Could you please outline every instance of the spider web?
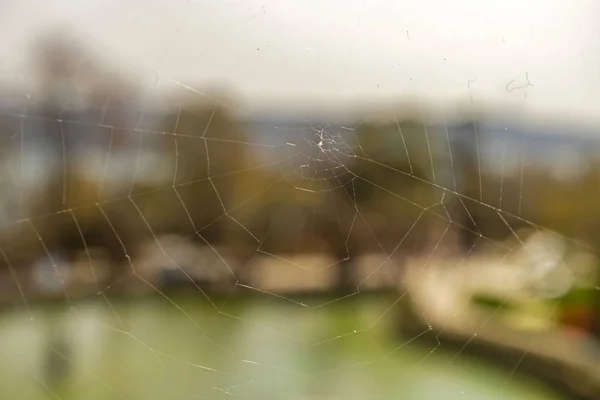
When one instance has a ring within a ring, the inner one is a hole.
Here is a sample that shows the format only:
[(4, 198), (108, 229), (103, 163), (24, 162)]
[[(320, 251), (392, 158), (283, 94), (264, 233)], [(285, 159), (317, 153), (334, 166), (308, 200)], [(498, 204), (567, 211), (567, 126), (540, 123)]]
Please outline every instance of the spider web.
[[(177, 92), (170, 107), (154, 108), (150, 94), (137, 99), (108, 93), (87, 109), (74, 110), (67, 100), (52, 109), (32, 96), (3, 110), (3, 158), (13, 177), (5, 180), (2, 257), (10, 278), (2, 287), (8, 299), (21, 299), (5, 320), (3, 357), (8, 366), (20, 366), (8, 375), (28, 398), (387, 398), (403, 393), (409, 397), (481, 395), (484, 389), (472, 378), (481, 373), (463, 357), (481, 336), (502, 333), (503, 310), (514, 295), (536, 299), (561, 295), (570, 287), (576, 274), (564, 254), (589, 254), (588, 247), (537, 222), (540, 195), (529, 191), (538, 175), (529, 176), (529, 165), (540, 162), (535, 139), (481, 119), (472, 109), (464, 120), (433, 119), (399, 111), (390, 116), (340, 121), (297, 116), (258, 117), (189, 83), (173, 80)], [(501, 303), (482, 316), (465, 305), (472, 296), (455, 290), (472, 285), (504, 290)], [(508, 362), (511, 381), (516, 379), (527, 356), (539, 350), (536, 337)], [(492, 264), (507, 262), (524, 265), (508, 282), (499, 282)], [(31, 277), (61, 304), (55, 314), (40, 305)], [(410, 304), (414, 313), (411, 334), (390, 338)], [(445, 345), (444, 333), (459, 333), (458, 346)], [(527, 74), (521, 86), (510, 81), (511, 92), (532, 87)], [(552, 321), (557, 305), (542, 311), (541, 322)], [(149, 296), (144, 302), (129, 299), (132, 292)], [(166, 281), (186, 287), (172, 292)], [(67, 369), (69, 379), (54, 378)], [(61, 252), (64, 247), (78, 249), (73, 253)]]

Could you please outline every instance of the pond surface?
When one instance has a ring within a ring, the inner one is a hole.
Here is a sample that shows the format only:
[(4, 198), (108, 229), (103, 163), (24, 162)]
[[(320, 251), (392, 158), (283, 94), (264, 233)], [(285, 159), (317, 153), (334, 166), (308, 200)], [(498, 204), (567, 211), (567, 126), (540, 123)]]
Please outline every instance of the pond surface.
[(152, 297), (111, 301), (112, 308), (99, 297), (93, 300), (73, 303), (71, 307), (50, 305), (7, 311), (0, 314), (0, 399), (99, 399), (337, 399), (559, 399), (548, 390), (502, 371), (444, 351), (423, 346), (391, 334), (394, 321), (393, 297), (360, 295), (315, 308), (265, 296), (262, 300), (250, 298), (231, 300), (217, 311), (200, 296)]

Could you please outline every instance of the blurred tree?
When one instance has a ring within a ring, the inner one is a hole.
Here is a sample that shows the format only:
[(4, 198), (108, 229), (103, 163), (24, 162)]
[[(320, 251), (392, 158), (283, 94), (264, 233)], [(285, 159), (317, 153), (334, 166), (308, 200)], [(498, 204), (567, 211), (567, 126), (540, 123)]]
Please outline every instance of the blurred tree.
[[(380, 228), (377, 236), (387, 242), (384, 246), (390, 251), (397, 245), (397, 240), (403, 236), (425, 208), (434, 204), (441, 199), (441, 191), (433, 185), (435, 172), (432, 168), (432, 157), (435, 157), (437, 144), (430, 135), (426, 135), (423, 123), (412, 118), (401, 121), (363, 123), (355, 130), (359, 147), (355, 161), (350, 167), (357, 178), (350, 184), (345, 186), (349, 197), (356, 202), (362, 211), (377, 210), (372, 217), (382, 219), (372, 223)], [(407, 239), (419, 241), (426, 228), (421, 225)]]
[[(253, 187), (260, 179), (258, 175), (252, 172), (253, 160), (252, 147), (243, 126), (232, 118), (221, 104), (206, 102), (200, 98), (184, 96), (180, 107), (170, 112), (152, 129), (169, 133), (168, 135), (146, 135), (140, 138), (142, 150), (154, 154), (154, 161), (144, 166), (139, 165), (136, 183), (133, 191), (135, 202), (155, 233), (168, 232), (181, 234), (186, 236), (195, 235), (200, 244), (222, 245), (237, 249), (252, 239), (231, 219), (235, 216), (229, 213), (242, 202), (251, 197)], [(142, 182), (142, 175), (156, 176), (160, 172), (163, 180), (155, 182)], [(150, 171), (157, 165), (161, 165), (162, 171)]]
[(120, 75), (118, 71), (109, 70), (74, 33), (63, 29), (56, 29), (39, 36), (33, 48), (32, 56), (39, 81), (41, 106), (34, 112), (38, 115), (49, 118), (86, 120), (86, 122), (109, 124), (119, 127), (135, 128), (142, 112), (140, 88)]

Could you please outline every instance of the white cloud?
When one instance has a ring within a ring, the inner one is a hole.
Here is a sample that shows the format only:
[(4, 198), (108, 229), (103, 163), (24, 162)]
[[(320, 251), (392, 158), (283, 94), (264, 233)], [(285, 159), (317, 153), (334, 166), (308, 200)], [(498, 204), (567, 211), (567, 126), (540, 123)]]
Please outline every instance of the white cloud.
[[(23, 0), (19, 4), (8, 7), (0, 24), (0, 33), (5, 39), (0, 46), (0, 55), (4, 61), (0, 74), (27, 83), (32, 79), (24, 73), (22, 52), (30, 40), (44, 28), (59, 23), (67, 23), (104, 56), (121, 67), (131, 68), (148, 83), (155, 72), (161, 84), (173, 84), (174, 79), (190, 82), (221, 80), (229, 82), (242, 94), (251, 98), (286, 95), (317, 95), (342, 98), (364, 96), (381, 97), (410, 93), (436, 98), (467, 97), (467, 80), (477, 79), (472, 86), (473, 97), (515, 102), (534, 109), (560, 109), (566, 114), (598, 114), (600, 103), (596, 101), (600, 88), (597, 24), (598, 5), (590, 0), (532, 1), (424, 0), (401, 1), (383, 0), (375, 2), (342, 0), (293, 2), (277, 0), (213, 1), (75, 1), (48, 1), (43, 3)], [(508, 93), (504, 87), (513, 79), (513, 87), (525, 84), (525, 70), (534, 86)]]

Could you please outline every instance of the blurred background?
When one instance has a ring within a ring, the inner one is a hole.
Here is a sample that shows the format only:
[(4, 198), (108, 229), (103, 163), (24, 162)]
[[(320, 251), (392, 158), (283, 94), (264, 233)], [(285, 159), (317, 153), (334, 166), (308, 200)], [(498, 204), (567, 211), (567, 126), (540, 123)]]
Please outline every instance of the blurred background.
[(600, 35), (597, 31), (599, 6), (593, 1), (520, 2), (512, 1), (406, 2), (169, 1), (69, 2), (65, 1), (0, 3), (0, 160), (0, 397), (22, 399), (283, 398), (287, 399), (446, 398), (600, 399), (600, 118)]

